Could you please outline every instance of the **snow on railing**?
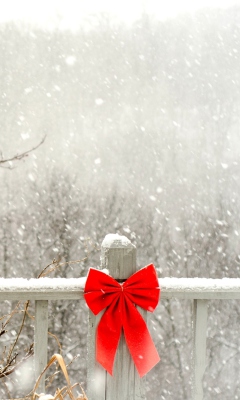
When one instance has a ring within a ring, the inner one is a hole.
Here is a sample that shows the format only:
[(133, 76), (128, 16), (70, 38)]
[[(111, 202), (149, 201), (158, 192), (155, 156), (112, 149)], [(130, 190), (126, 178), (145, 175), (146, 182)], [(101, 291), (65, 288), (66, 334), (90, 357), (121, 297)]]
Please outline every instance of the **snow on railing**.
[[(161, 289), (161, 298), (169, 299), (173, 298), (186, 299), (193, 299), (193, 349), (194, 377), (193, 400), (203, 400), (203, 377), (206, 365), (206, 347), (207, 313), (208, 301), (214, 299), (240, 299), (240, 279), (233, 279), (229, 278), (219, 279), (191, 278), (160, 278), (159, 282)], [(48, 300), (77, 300), (82, 299), (86, 278), (73, 279), (53, 278), (32, 279), (28, 280), (22, 278), (6, 279), (0, 278), (0, 300), (35, 300), (35, 326), (34, 349), (35, 374), (37, 378), (47, 363), (48, 319)], [(125, 341), (121, 341), (118, 350), (115, 365), (114, 380), (95, 363), (95, 330), (99, 319), (90, 312), (89, 321), (88, 348), (88, 400), (105, 400), (109, 399), (120, 400), (127, 400), (145, 399), (143, 382), (138, 375), (133, 367), (132, 360), (126, 348)], [(108, 269), (111, 275), (116, 279), (127, 279), (136, 269), (136, 249), (127, 238), (116, 235), (107, 235), (102, 244), (101, 266)], [(40, 392), (45, 392), (44, 377), (39, 387)], [(94, 385), (96, 381), (101, 382), (101, 387)], [(146, 319), (146, 311), (142, 314)], [(134, 382), (135, 387), (131, 388)]]

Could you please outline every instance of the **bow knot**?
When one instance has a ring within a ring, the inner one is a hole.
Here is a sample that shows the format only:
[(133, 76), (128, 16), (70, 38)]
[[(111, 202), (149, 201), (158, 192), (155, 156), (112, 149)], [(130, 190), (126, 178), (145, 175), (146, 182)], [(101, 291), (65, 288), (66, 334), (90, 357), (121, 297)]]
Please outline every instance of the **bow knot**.
[(99, 323), (97, 330), (97, 336), (96, 353), (97, 361), (112, 375), (115, 356), (122, 330), (123, 330), (128, 348), (133, 359), (139, 374), (141, 377), (157, 364), (160, 359), (149, 332), (146, 323), (138, 311), (136, 305), (148, 311), (153, 312), (157, 305), (159, 300), (160, 290), (156, 273), (154, 266), (151, 264), (135, 273), (123, 283), (119, 283), (110, 276), (97, 269), (90, 268), (85, 287), (84, 296), (87, 303), (92, 312), (96, 315), (104, 309), (106, 309)]

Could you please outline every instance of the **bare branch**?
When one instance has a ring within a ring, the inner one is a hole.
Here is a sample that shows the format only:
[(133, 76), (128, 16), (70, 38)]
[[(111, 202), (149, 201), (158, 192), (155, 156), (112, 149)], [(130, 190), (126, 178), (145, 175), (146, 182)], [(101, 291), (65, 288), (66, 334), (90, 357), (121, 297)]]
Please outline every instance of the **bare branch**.
[(46, 135), (45, 135), (38, 144), (30, 149), (19, 154), (17, 154), (12, 157), (4, 159), (3, 159), (1, 154), (0, 163), (0, 167), (10, 169), (13, 167), (2, 165), (14, 161), (18, 161), (22, 160), (22, 159), (27, 157), (29, 154), (30, 153), (39, 148), (44, 142), (46, 138)]

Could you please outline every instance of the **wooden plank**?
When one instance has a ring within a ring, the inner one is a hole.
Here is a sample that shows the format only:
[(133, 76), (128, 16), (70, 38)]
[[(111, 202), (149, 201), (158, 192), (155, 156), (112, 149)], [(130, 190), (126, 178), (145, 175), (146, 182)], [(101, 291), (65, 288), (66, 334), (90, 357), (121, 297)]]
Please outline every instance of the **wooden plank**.
[(87, 367), (87, 392), (88, 400), (94, 399), (101, 400), (105, 400), (106, 371), (96, 362), (95, 340), (96, 336), (96, 328), (101, 317), (103, 313), (100, 313), (97, 317), (89, 310), (88, 331), (88, 344)]
[[(134, 400), (136, 399), (141, 400), (145, 399), (143, 383), (139, 377), (126, 345), (124, 337), (122, 335), (118, 348), (114, 366), (113, 378), (100, 367), (96, 365), (95, 360), (89, 358), (88, 375), (88, 392), (89, 400)], [(117, 279), (126, 279), (136, 271), (136, 249), (127, 238), (116, 235), (107, 235), (102, 244), (101, 267), (109, 270), (110, 275)], [(95, 317), (91, 315), (89, 330), (90, 338), (95, 339), (97, 322)], [(89, 353), (90, 357), (95, 356), (95, 340), (89, 340)], [(91, 383), (100, 380), (102, 383), (102, 389), (100, 393), (94, 388), (91, 388)]]
[(163, 288), (161, 291), (161, 299), (187, 299), (192, 300), (196, 299), (203, 300), (215, 300), (213, 299), (223, 300), (240, 299), (240, 290), (229, 290), (226, 292), (222, 290), (220, 291), (216, 289), (215, 291), (201, 291), (201, 289), (196, 290), (194, 289), (193, 291), (189, 292), (183, 290), (179, 291), (173, 290), (175, 289), (166, 292)]
[[(35, 322), (34, 345), (34, 355), (35, 375), (36, 380), (40, 374), (43, 370), (47, 363), (47, 357), (48, 335), (48, 300), (39, 300), (35, 302)], [(42, 378), (38, 388), (38, 394), (45, 393), (45, 374)]]
[(83, 297), (83, 293), (86, 280), (84, 276), (83, 278), (73, 278), (69, 279), (63, 278), (51, 278), (31, 279), (29, 280), (20, 278), (20, 279), (12, 278), (14, 279), (4, 279), (0, 278), (0, 300), (59, 300), (57, 299), (74, 300)]
[[(78, 289), (69, 291), (63, 290), (53, 291), (55, 290), (49, 291), (30, 292), (16, 291), (12, 292), (8, 291), (0, 291), (0, 301), (8, 300), (11, 301), (41, 300), (49, 300), (57, 301), (55, 300), (77, 301), (83, 299), (83, 292)], [(168, 288), (166, 292), (166, 288), (162, 288), (161, 291), (161, 299), (187, 299), (191, 300), (198, 299), (212, 300), (214, 299), (223, 300), (240, 299), (240, 289), (234, 289), (226, 291), (221, 290), (209, 291), (202, 291), (201, 289), (189, 291), (184, 291), (184, 289), (178, 290)], [(186, 289), (189, 290), (190, 286)]]
[(11, 291), (0, 291), (0, 301), (9, 300), (15, 301), (40, 300), (78, 300), (83, 299), (83, 290), (80, 291), (78, 287), (74, 290), (67, 290), (63, 288), (62, 290), (56, 290), (52, 289), (46, 290), (40, 288), (38, 291), (28, 291), (26, 292), (17, 290)]
[(207, 308), (208, 302), (205, 300), (194, 300), (193, 307), (193, 323), (194, 347), (193, 351), (194, 371), (193, 394), (193, 400), (203, 400), (203, 378), (206, 366), (206, 347), (207, 325)]
[(207, 279), (209, 278), (161, 278), (159, 282), (161, 289), (162, 298), (197, 299), (240, 299), (240, 278)]
[[(41, 281), (36, 279), (27, 280), (22, 278), (19, 284), (14, 284), (15, 279), (0, 279), (0, 300), (61, 300), (78, 300), (83, 298), (83, 294), (86, 278), (81, 278), (68, 280), (63, 278), (53, 278), (53, 281), (49, 278), (41, 278)], [(161, 299), (169, 299), (173, 298), (186, 299), (240, 299), (240, 278), (211, 279), (199, 278), (160, 278), (159, 282), (161, 289)]]

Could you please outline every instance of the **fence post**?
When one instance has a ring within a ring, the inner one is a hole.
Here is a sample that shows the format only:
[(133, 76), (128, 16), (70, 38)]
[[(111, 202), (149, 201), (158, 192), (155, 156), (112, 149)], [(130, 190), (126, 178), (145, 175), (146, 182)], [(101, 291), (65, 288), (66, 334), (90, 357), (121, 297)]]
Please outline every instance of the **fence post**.
[(193, 305), (193, 324), (194, 344), (193, 355), (194, 367), (194, 371), (193, 400), (203, 400), (204, 396), (203, 391), (203, 379), (206, 366), (206, 351), (207, 329), (207, 313), (208, 301), (203, 299), (195, 299)]
[[(34, 351), (35, 376), (36, 380), (47, 364), (47, 356), (48, 334), (48, 300), (36, 300), (35, 303), (35, 316)], [(38, 389), (39, 394), (45, 392), (45, 373), (40, 382)]]
[[(95, 362), (95, 343), (96, 327), (101, 316), (96, 317), (89, 311), (88, 357), (88, 389), (87, 391), (89, 400), (145, 400), (144, 385), (145, 378), (140, 379), (130, 355), (124, 338), (122, 333), (115, 361), (113, 377), (108, 374), (102, 367)], [(101, 268), (107, 268), (111, 276), (116, 279), (126, 279), (136, 271), (136, 248), (126, 237), (112, 234), (106, 236), (102, 243), (101, 254)], [(147, 312), (141, 310), (141, 315), (146, 319)]]

